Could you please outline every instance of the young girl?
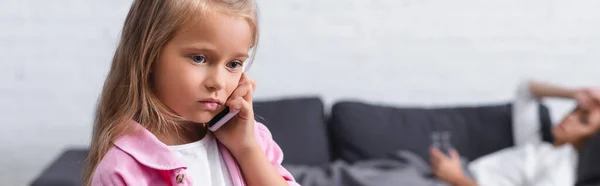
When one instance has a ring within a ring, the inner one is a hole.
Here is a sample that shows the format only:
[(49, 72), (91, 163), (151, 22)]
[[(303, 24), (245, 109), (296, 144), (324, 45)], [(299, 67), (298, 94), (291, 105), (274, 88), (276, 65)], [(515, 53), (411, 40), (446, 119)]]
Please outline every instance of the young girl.
[[(99, 102), (92, 141), (84, 175), (84, 185), (216, 185), (220, 186), (259, 185), (297, 185), (290, 173), (281, 166), (283, 155), (278, 145), (274, 142), (268, 129), (262, 124), (255, 122), (252, 104), (252, 94), (255, 87), (255, 82), (243, 74), (242, 67), (252, 60), (249, 51), (256, 48), (258, 37), (257, 10), (254, 0), (135, 0), (126, 19), (119, 44)], [(206, 123), (227, 106), (241, 111), (235, 117), (215, 132), (208, 131)]]

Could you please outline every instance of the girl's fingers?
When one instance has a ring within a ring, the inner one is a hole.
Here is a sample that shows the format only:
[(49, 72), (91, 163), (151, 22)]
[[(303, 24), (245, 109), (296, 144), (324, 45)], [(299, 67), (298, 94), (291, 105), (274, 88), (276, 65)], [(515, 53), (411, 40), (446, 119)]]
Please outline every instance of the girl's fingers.
[(230, 112), (233, 112), (237, 110), (241, 111), (237, 114), (243, 119), (248, 119), (250, 115), (252, 112), (251, 111), (252, 107), (249, 102), (248, 102), (244, 99), (241, 97), (235, 97), (235, 98), (228, 101), (227, 106), (231, 107), (230, 108)]
[(227, 104), (230, 108), (230, 113), (236, 110), (240, 110), (239, 116), (244, 119), (250, 118), (250, 116), (253, 112), (252, 111), (252, 99), (254, 87), (256, 86), (254, 81), (244, 74), (242, 76), (237, 87), (228, 99)]
[(242, 76), (242, 80), (241, 78), (240, 83), (238, 86), (234, 91), (230, 97), (233, 98), (238, 97), (242, 97), (247, 101), (251, 103), (252, 103), (252, 97), (255, 85), (255, 82), (247, 76), (243, 75)]

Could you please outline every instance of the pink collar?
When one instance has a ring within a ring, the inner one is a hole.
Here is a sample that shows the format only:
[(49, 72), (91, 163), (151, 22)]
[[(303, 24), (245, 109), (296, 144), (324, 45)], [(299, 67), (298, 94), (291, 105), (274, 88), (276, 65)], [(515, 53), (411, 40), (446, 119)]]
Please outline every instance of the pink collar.
[(149, 131), (140, 124), (132, 120), (131, 121), (132, 128), (138, 133), (132, 134), (126, 134), (118, 138), (114, 143), (115, 146), (130, 155), (140, 163), (151, 168), (161, 170), (173, 170), (183, 168), (187, 168), (166, 145), (157, 139), (156, 136)]

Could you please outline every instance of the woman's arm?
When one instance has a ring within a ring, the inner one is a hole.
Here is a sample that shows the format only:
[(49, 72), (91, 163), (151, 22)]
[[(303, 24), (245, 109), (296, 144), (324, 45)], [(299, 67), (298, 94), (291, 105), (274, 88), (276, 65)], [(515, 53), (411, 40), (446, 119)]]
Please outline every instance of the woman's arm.
[(463, 169), (461, 165), (461, 161), (458, 152), (454, 149), (450, 149), (450, 155), (448, 156), (443, 153), (438, 149), (433, 146), (430, 150), (430, 157), (431, 167), (434, 174), (437, 178), (451, 185), (456, 186), (477, 186), (477, 183), (472, 179), (467, 176), (463, 173)]
[(554, 85), (547, 83), (536, 81), (530, 81), (529, 83), (530, 89), (533, 95), (538, 98), (551, 97), (562, 98), (575, 99), (576, 95), (578, 92), (578, 90)]
[(453, 186), (478, 186), (476, 182), (472, 179), (466, 176), (463, 177), (455, 182), (456, 183), (452, 183)]
[(587, 110), (591, 108), (596, 106), (600, 106), (600, 89), (590, 88), (570, 88), (564, 87), (542, 82), (536, 81), (530, 81), (529, 84), (531, 91), (534, 96), (538, 98), (551, 97), (562, 98), (573, 99), (577, 102), (577, 106), (583, 109)]

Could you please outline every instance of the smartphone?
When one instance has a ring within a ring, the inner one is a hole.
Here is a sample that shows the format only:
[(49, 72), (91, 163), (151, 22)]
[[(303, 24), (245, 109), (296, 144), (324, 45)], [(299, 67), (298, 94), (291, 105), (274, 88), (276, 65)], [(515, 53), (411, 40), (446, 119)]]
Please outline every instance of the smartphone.
[[(212, 119), (207, 123), (208, 127), (209, 130), (214, 132), (230, 120), (241, 111), (239, 110), (235, 110), (230, 112), (230, 109), (227, 105), (224, 110), (219, 113)], [(243, 73), (246, 73), (252, 64), (253, 60), (249, 60), (243, 67)]]

